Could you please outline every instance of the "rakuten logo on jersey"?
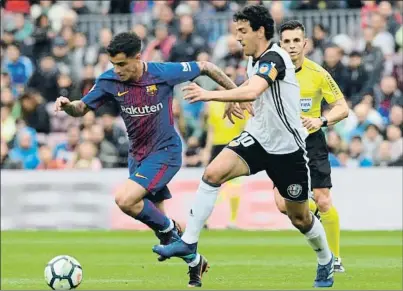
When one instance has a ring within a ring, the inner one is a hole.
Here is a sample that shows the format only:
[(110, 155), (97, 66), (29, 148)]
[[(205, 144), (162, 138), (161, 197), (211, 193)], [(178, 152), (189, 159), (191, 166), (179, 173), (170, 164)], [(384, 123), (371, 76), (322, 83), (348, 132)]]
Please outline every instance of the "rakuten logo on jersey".
[(142, 107), (137, 107), (131, 106), (129, 107), (121, 106), (121, 110), (125, 113), (131, 116), (136, 117), (146, 116), (154, 114), (162, 110), (163, 106), (163, 105), (161, 102), (156, 105), (152, 105), (150, 106), (146, 105)]

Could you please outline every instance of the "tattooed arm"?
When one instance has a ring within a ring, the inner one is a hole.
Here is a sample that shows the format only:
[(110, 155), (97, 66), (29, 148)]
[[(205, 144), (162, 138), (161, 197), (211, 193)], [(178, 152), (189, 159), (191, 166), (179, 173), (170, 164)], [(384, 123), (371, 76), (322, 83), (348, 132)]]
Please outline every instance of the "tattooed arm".
[(55, 105), (55, 112), (64, 111), (69, 115), (75, 117), (80, 117), (85, 115), (90, 109), (84, 102), (80, 100), (76, 101), (70, 101), (68, 98), (64, 97), (60, 97), (56, 100)]
[(201, 62), (197, 62), (198, 65), (200, 69), (202, 75), (205, 75), (209, 77), (221, 86), (228, 90), (231, 89), (237, 88), (237, 86), (219, 67), (214, 64), (210, 62), (203, 61)]

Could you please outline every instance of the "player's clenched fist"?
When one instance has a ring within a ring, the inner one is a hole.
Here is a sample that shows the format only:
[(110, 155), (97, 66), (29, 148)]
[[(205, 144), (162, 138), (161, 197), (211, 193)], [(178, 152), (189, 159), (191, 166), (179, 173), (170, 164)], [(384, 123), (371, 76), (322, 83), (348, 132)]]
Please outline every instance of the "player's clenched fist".
[(69, 104), (70, 104), (70, 100), (68, 98), (61, 96), (62, 97), (58, 97), (55, 103), (54, 111), (56, 112), (63, 111), (65, 106)]

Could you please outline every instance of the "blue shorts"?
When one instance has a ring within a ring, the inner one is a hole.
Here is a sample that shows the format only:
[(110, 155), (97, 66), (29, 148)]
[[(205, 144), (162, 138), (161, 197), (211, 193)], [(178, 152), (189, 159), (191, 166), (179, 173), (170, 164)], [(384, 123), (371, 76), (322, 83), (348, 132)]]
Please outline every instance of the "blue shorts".
[(182, 162), (182, 158), (181, 147), (180, 146), (169, 146), (159, 151), (152, 153), (140, 162), (137, 161), (129, 154), (128, 163), (130, 177), (128, 178), (139, 184), (150, 192), (144, 198), (148, 199), (153, 202), (160, 202), (164, 200), (169, 199), (172, 197), (167, 185), (180, 169)]

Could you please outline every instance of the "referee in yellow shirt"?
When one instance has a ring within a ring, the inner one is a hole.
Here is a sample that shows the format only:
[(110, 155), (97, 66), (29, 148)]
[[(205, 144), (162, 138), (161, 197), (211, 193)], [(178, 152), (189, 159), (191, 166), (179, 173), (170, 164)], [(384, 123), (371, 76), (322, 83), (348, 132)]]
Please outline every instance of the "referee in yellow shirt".
[[(305, 28), (300, 22), (294, 20), (281, 24), (280, 33), (280, 46), (288, 52), (296, 68), (296, 74), (300, 85), (301, 95), (301, 117), (304, 125), (309, 131), (309, 135), (306, 140), (306, 147), (308, 154), (312, 188), (316, 204), (310, 200), (310, 208), (313, 213), (319, 211), (319, 215), (326, 232), (329, 246), (335, 257), (335, 271), (340, 272), (344, 272), (344, 268), (341, 262), (340, 253), (340, 228), (338, 212), (332, 203), (330, 188), (332, 187), (331, 178), (331, 170), (328, 158), (328, 150), (325, 136), (321, 128), (329, 125), (333, 125), (342, 120), (348, 116), (349, 109), (344, 97), (337, 84), (326, 70), (316, 63), (304, 57), (304, 48), (306, 45)], [(323, 97), (330, 107), (330, 111), (324, 116), (321, 115), (321, 105)], [(276, 192), (276, 202), (279, 209), (284, 213), (285, 209), (283, 198)]]

